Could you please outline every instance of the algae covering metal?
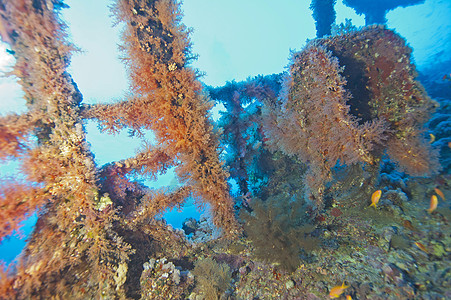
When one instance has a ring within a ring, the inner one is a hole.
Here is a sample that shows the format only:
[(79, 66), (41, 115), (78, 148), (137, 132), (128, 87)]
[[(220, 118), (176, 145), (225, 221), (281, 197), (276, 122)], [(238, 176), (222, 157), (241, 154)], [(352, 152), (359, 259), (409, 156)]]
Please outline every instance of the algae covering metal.
[[(0, 35), (9, 43), (17, 60), (14, 73), (21, 81), (29, 106), (29, 114), (0, 116), (0, 159), (21, 158), (29, 182), (3, 181), (0, 196), (0, 238), (6, 238), (27, 214), (38, 209), (39, 219), (19, 262), (9, 269), (0, 271), (0, 299), (322, 299), (336, 296), (357, 299), (376, 299), (451, 298), (451, 247), (450, 174), (440, 169), (435, 145), (449, 139), (444, 128), (451, 111), (450, 99), (431, 100), (418, 81), (405, 40), (383, 26), (373, 26), (311, 41), (302, 51), (293, 54), (289, 74), (262, 76), (217, 88), (204, 88), (188, 64), (190, 58), (188, 32), (181, 22), (178, 1), (118, 0), (115, 9), (118, 19), (125, 21), (124, 47), (131, 76), (133, 97), (112, 105), (83, 105), (81, 93), (66, 70), (74, 48), (67, 40), (58, 12), (64, 5), (63, 1), (0, 0)], [(105, 130), (113, 132), (128, 126), (136, 135), (149, 128), (157, 132), (158, 146), (147, 145), (136, 156), (99, 167), (94, 164), (85, 136), (83, 119), (96, 119)], [(186, 231), (173, 229), (158, 217), (164, 209), (181, 205), (188, 196), (195, 196), (198, 204), (211, 203), (212, 214), (204, 218), (185, 222)], [(171, 166), (176, 166), (184, 185), (172, 190), (151, 190), (127, 175), (164, 173)], [(223, 103), (227, 110), (216, 128), (209, 118), (210, 99)], [(423, 131), (438, 102), (442, 104), (441, 117), (435, 117), (429, 141)], [(232, 194), (226, 180), (229, 173), (239, 186)], [(371, 196), (377, 191), (378, 204), (371, 206)], [(440, 152), (449, 160), (450, 150)], [(30, 143), (29, 136), (35, 136), (36, 143)]]

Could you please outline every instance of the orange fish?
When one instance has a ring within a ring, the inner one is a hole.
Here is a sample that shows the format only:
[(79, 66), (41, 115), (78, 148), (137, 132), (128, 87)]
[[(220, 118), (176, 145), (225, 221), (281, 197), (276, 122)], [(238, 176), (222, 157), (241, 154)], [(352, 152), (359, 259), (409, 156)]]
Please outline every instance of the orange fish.
[(431, 198), (430, 202), (430, 206), (428, 210), (429, 212), (430, 213), (431, 213), (437, 208), (438, 204), (438, 199), (436, 195), (432, 195)]
[(429, 134), (430, 136), (430, 143), (433, 143), (435, 140), (435, 135), (431, 134)]
[(430, 203), (430, 207), (431, 208), (427, 209), (429, 213), (432, 213), (437, 207), (438, 203), (438, 199), (436, 195), (432, 195), (431, 198)]
[(338, 298), (343, 293), (345, 289), (349, 287), (344, 284), (344, 281), (343, 284), (340, 286), (336, 286), (331, 289), (329, 295), (330, 298)]
[(445, 200), (444, 194), (443, 193), (440, 189), (436, 188), (434, 188), (434, 190), (438, 196), (439, 195), (442, 199), (443, 200)]
[(376, 208), (376, 206), (380, 199), (381, 195), (381, 190), (378, 190), (374, 192), (371, 197), (371, 205), (369, 206), (374, 206), (372, 207)]
[(428, 253), (428, 251), (426, 247), (426, 246), (419, 242), (414, 242), (414, 243), (418, 248), (426, 253)]
[(352, 300), (352, 297), (350, 295), (346, 295), (346, 300)]

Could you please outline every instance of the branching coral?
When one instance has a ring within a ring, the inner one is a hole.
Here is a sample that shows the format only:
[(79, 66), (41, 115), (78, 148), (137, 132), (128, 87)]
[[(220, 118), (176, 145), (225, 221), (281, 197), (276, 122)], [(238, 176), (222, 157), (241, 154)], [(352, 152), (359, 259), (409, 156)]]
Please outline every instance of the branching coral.
[[(124, 277), (133, 247), (141, 247), (131, 236), (153, 236), (153, 241), (164, 243), (168, 246), (179, 241), (175, 233), (153, 225), (155, 215), (170, 207), (181, 205), (189, 195), (211, 204), (215, 223), (223, 229), (226, 236), (233, 238), (239, 231), (233, 212), (233, 203), (226, 180), (228, 175), (219, 159), (217, 136), (208, 118), (208, 110), (211, 106), (194, 71), (187, 66), (190, 59), (188, 32), (181, 23), (178, 2), (170, 0), (148, 1), (119, 0), (114, 10), (119, 20), (126, 23), (124, 52), (131, 76), (133, 95), (130, 100), (110, 105), (81, 106), (82, 95), (66, 70), (75, 47), (67, 42), (63, 23), (58, 17), (58, 10), (65, 5), (62, 1), (27, 0), (19, 1), (1, 0), (0, 5), (1, 24), (8, 29), (1, 32), (3, 39), (10, 42), (11, 50), (16, 58), (13, 74), (19, 78), (27, 99), (28, 113), (23, 115), (9, 115), (0, 118), (0, 160), (15, 157), (21, 160), (26, 182), (5, 181), (0, 196), (0, 239), (10, 234), (26, 216), (39, 209), (40, 214), (36, 227), (12, 277), (1, 279), (3, 295), (12, 294), (19, 298), (39, 297), (90, 298), (125, 296)], [(148, 145), (134, 157), (108, 164), (100, 168), (95, 165), (86, 140), (82, 121), (89, 118), (98, 120), (104, 129), (114, 132), (124, 127), (129, 127), (139, 133), (144, 129), (154, 130), (160, 147)], [(171, 166), (177, 166), (178, 175), (186, 185), (172, 192), (150, 190), (129, 179), (129, 174), (137, 173), (154, 177)]]
[[(232, 236), (238, 232), (238, 226), (234, 218), (233, 201), (229, 195), (226, 180), (228, 175), (219, 161), (217, 135), (208, 119), (208, 111), (212, 106), (204, 92), (201, 85), (196, 79), (197, 74), (187, 66), (190, 60), (188, 32), (180, 22), (181, 14), (175, 1), (156, 1), (118, 1), (116, 11), (118, 19), (123, 21), (128, 25), (124, 34), (126, 60), (133, 86), (134, 96), (130, 100), (111, 105), (98, 105), (85, 107), (84, 113), (86, 117), (98, 119), (103, 127), (111, 131), (116, 131), (127, 126), (135, 130), (150, 129), (154, 131), (159, 144), (167, 155), (181, 161), (176, 170), (180, 178), (191, 188), (191, 192), (196, 198), (211, 204), (215, 224), (224, 229), (227, 235)], [(146, 210), (145, 214), (154, 215), (156, 211)], [(144, 201), (154, 201), (151, 197)], [(169, 205), (162, 202), (162, 207)]]
[(210, 89), (210, 94), (212, 98), (219, 102), (224, 104), (225, 112), (221, 112), (221, 117), (219, 121), (219, 125), (222, 130), (222, 142), (227, 152), (226, 161), (231, 177), (237, 181), (241, 195), (245, 195), (249, 193), (253, 194), (257, 186), (258, 177), (261, 176), (261, 156), (263, 152), (263, 137), (261, 115), (261, 108), (263, 100), (276, 98), (280, 88), (280, 75), (271, 75), (269, 76), (259, 76), (241, 83), (228, 83), (223, 87)]
[[(95, 205), (98, 198), (95, 166), (86, 142), (78, 107), (82, 96), (66, 70), (74, 47), (66, 41), (64, 28), (53, 6), (57, 2), (29, 1), (0, 1), (1, 17), (9, 23), (11, 46), (16, 58), (13, 74), (18, 77), (25, 93), (29, 112), (21, 116), (5, 116), (0, 119), (1, 126), (4, 130), (1, 139), (1, 151), (3, 159), (13, 156), (23, 159), (22, 170), (30, 182), (18, 183), (6, 182), (7, 186), (2, 187), (2, 215), (9, 216), (1, 220), (1, 238), (10, 233), (26, 215), (39, 208), (41, 215), (34, 232), (18, 266), (13, 285), (9, 286), (19, 298), (30, 297), (42, 288), (41, 284), (43, 280), (50, 282), (71, 268), (81, 272), (78, 278), (65, 278), (71, 282), (86, 279), (86, 263), (92, 272), (91, 282), (85, 286), (100, 293), (103, 288), (116, 286), (114, 279), (115, 269), (127, 260), (129, 248), (111, 229), (111, 223), (115, 218), (113, 209), (98, 210)], [(30, 140), (29, 135), (37, 136), (37, 145)], [(41, 295), (51, 295), (52, 291), (48, 290)], [(80, 292), (78, 288), (74, 288), (73, 294)]]
[(195, 267), (193, 271), (193, 274), (197, 283), (197, 289), (202, 296), (207, 300), (220, 299), (222, 294), (226, 291), (229, 286), (232, 279), (230, 268), (227, 264), (223, 263), (220, 264), (211, 258), (199, 259), (195, 264)]
[(307, 222), (306, 211), (306, 207), (302, 201), (291, 199), (283, 194), (263, 201), (256, 198), (252, 200), (253, 213), (249, 213), (244, 211), (239, 215), (245, 220), (245, 233), (252, 242), (255, 248), (253, 252), (256, 258), (271, 263), (276, 263), (286, 270), (292, 272), (298, 267), (301, 261), (300, 257), (302, 250), (308, 252), (318, 247), (320, 243), (320, 239), (310, 234), (315, 230), (315, 226)]

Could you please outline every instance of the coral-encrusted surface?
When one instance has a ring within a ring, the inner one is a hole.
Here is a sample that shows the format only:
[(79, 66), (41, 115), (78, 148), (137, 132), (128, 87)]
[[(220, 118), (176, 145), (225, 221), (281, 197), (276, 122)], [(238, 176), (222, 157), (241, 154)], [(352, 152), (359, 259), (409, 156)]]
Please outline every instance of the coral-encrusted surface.
[(305, 177), (306, 186), (319, 209), (323, 208), (326, 184), (333, 179), (332, 169), (338, 164), (346, 166), (359, 165), (369, 168), (377, 166), (385, 154), (403, 171), (411, 175), (420, 176), (436, 174), (440, 168), (437, 150), (431, 147), (423, 135), (424, 125), (438, 104), (429, 98), (422, 85), (416, 79), (415, 67), (410, 60), (411, 49), (407, 47), (403, 38), (382, 26), (372, 26), (360, 30), (312, 41), (301, 51), (293, 54), (289, 72), (284, 81), (282, 90), (277, 100), (262, 100), (266, 105), (262, 108), (263, 130), (267, 138), (266, 144), (271, 151), (280, 151), (288, 155), (296, 157), (308, 167)]
[[(341, 296), (351, 295), (353, 299), (444, 299), (451, 297), (451, 268), (449, 267), (451, 256), (450, 220), (451, 212), (449, 208), (442, 204), (437, 211), (431, 214), (426, 211), (429, 206), (428, 196), (435, 191), (433, 181), (423, 181), (421, 188), (412, 182), (408, 182), (404, 190), (393, 190), (391, 186), (379, 186), (383, 191), (380, 205), (375, 209), (369, 206), (369, 196), (355, 191), (340, 195), (334, 199), (333, 207), (325, 211), (316, 223), (317, 237), (322, 245), (309, 251), (309, 256), (301, 258), (300, 264), (293, 272), (287, 271), (281, 263), (270, 263), (260, 256), (256, 256), (256, 245), (249, 240), (243, 239), (225, 248), (220, 244), (216, 244), (202, 256), (211, 255), (220, 262), (225, 262), (229, 264), (234, 275), (229, 288), (229, 299), (327, 299), (331, 289), (344, 283), (349, 286)], [(229, 254), (228, 259), (217, 254), (225, 250)], [(282, 249), (275, 249), (274, 253), (280, 252), (281, 258), (285, 257)], [(416, 243), (425, 246), (422, 250)], [(300, 248), (297, 257), (302, 257)], [(412, 193), (416, 196), (405, 196)], [(449, 191), (448, 184), (445, 191)], [(449, 197), (449, 192), (444, 193)]]
[(344, 67), (343, 74), (347, 81), (346, 88), (353, 94), (348, 103), (352, 113), (363, 121), (379, 118), (386, 120), (391, 131), (386, 142), (387, 151), (391, 159), (395, 160), (403, 170), (413, 175), (430, 174), (438, 169), (437, 154), (427, 147), (421, 136), (421, 128), (439, 104), (429, 98), (420, 82), (416, 80), (417, 74), (415, 67), (411, 61), (411, 48), (407, 46), (404, 39), (392, 31), (380, 26), (371, 26), (359, 31), (320, 40), (317, 43), (332, 51), (332, 55), (338, 58), (340, 65)]
[[(337, 194), (333, 201), (333, 205), (317, 218), (315, 229), (320, 246), (308, 250), (308, 256), (300, 249), (292, 254), (300, 261), (296, 268), (287, 270), (283, 263), (266, 260), (258, 254), (258, 245), (246, 238), (231, 242), (212, 240), (206, 243), (194, 243), (182, 260), (169, 257), (159, 265), (153, 261), (151, 274), (148, 262), (143, 266), (149, 277), (143, 287), (143, 295), (152, 294), (154, 300), (183, 294), (195, 299), (327, 299), (332, 288), (344, 283), (348, 286), (339, 299), (349, 295), (354, 299), (448, 299), (451, 295), (451, 242), (450, 209), (443, 202), (433, 214), (426, 211), (429, 206), (429, 196), (434, 192), (435, 182), (427, 179), (419, 183), (407, 180), (402, 189), (389, 184), (378, 186), (383, 192), (377, 208), (369, 207), (369, 195), (361, 192), (358, 186), (348, 193)], [(206, 278), (194, 267), (204, 261), (209, 264), (209, 276), (220, 280), (222, 288), (212, 288), (201, 290)], [(446, 182), (441, 187), (446, 197), (450, 196), (450, 177), (442, 177)], [(170, 286), (160, 286), (162, 296), (158, 298), (155, 288), (164, 283)], [(281, 259), (288, 259), (282, 249), (274, 249), (274, 253), (280, 252)], [(183, 292), (179, 289), (183, 286), (187, 289)]]
[[(319, 299), (350, 296), (355, 299), (451, 299), (451, 247), (450, 106), (449, 95), (441, 93), (437, 101), (431, 100), (417, 80), (409, 49), (401, 37), (384, 27), (374, 26), (312, 41), (301, 51), (293, 54), (288, 74), (263, 76), (218, 88), (204, 88), (189, 63), (192, 57), (187, 29), (182, 24), (178, 0), (118, 0), (114, 9), (118, 19), (125, 22), (124, 49), (132, 83), (130, 99), (113, 104), (83, 105), (81, 93), (68, 73), (69, 60), (74, 48), (67, 40), (57, 11), (65, 5), (60, 0), (0, 0), (0, 34), (16, 57), (14, 72), (23, 86), (29, 107), (29, 113), (0, 117), (0, 159), (21, 158), (27, 182), (9, 180), (0, 182), (0, 240), (8, 236), (29, 213), (39, 210), (39, 219), (18, 263), (8, 270), (0, 269), (0, 299)], [(97, 167), (85, 138), (84, 119), (96, 119), (105, 130), (114, 132), (127, 126), (138, 136), (145, 128), (154, 130), (159, 146), (146, 145), (136, 156)], [(210, 203), (211, 213), (199, 221), (184, 221), (184, 231), (170, 227), (159, 217), (166, 209), (181, 206), (191, 195), (197, 204)], [(129, 176), (137, 174), (155, 177), (174, 165), (182, 185), (174, 188), (152, 190)], [(214, 100), (223, 103), (227, 111), (217, 125), (213, 123), (208, 114), (212, 105), (206, 89)], [(228, 181), (229, 171), (239, 187), (232, 194)], [(377, 189), (381, 191), (381, 199), (370, 200)], [(433, 113), (438, 103), (443, 106), (439, 112)]]

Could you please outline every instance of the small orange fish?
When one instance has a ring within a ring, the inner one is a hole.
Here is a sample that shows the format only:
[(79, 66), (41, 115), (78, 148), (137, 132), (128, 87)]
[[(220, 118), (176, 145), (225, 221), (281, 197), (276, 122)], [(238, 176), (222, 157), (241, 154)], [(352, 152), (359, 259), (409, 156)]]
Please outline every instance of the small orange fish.
[(429, 134), (430, 136), (430, 143), (433, 143), (435, 140), (435, 135), (431, 134)]
[(374, 206), (372, 207), (376, 208), (376, 206), (380, 199), (381, 195), (381, 190), (378, 190), (374, 192), (371, 197), (371, 205), (369, 206)]
[(414, 242), (414, 243), (418, 248), (426, 253), (428, 253), (428, 248), (427, 250), (426, 246), (419, 242)]
[(443, 193), (440, 189), (436, 188), (434, 188), (434, 190), (438, 196), (439, 195), (442, 199), (443, 200), (445, 200), (444, 194)]
[(451, 148), (451, 142), (448, 142), (448, 147)]
[(343, 284), (340, 286), (336, 286), (331, 289), (329, 295), (330, 298), (338, 298), (343, 293), (345, 289), (349, 287), (344, 284), (344, 281)]
[(350, 295), (346, 295), (346, 300), (352, 300), (352, 297)]
[(438, 199), (436, 195), (432, 195), (431, 198), (430, 203), (430, 207), (431, 208), (427, 209), (429, 213), (432, 213), (437, 207), (438, 203)]

